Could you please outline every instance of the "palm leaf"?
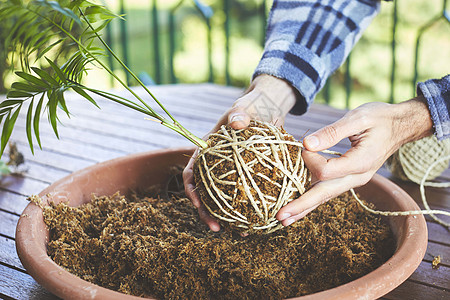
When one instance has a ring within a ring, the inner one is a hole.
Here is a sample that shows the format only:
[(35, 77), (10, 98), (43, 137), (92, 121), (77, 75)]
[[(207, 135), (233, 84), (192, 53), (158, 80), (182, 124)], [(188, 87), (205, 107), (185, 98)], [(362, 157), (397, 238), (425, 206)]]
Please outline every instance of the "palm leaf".
[(22, 72), (18, 71), (20, 72), (16, 72), (15, 74), (25, 80), (26, 82), (31, 83), (37, 86), (45, 88), (49, 88), (50, 86), (47, 82), (35, 76), (28, 73)]
[(77, 93), (89, 101), (93, 104), (98, 108), (100, 108), (94, 99), (81, 88), (81, 87), (75, 85), (71, 88)]
[(32, 154), (34, 154), (33, 140), (32, 137), (32, 124), (33, 110), (34, 98), (33, 98), (30, 104), (27, 112), (26, 123), (26, 132), (27, 138)]
[(49, 91), (47, 92), (48, 102), (47, 106), (48, 108), (48, 119), (50, 123), (57, 138), (59, 139), (59, 136), (57, 128), (57, 119), (58, 121), (57, 114), (58, 100), (55, 93), (53, 91)]
[(47, 62), (48, 62), (58, 77), (60, 81), (61, 81), (66, 84), (67, 84), (67, 80), (65, 75), (57, 65), (52, 61), (46, 57)]
[(4, 121), (1, 139), (1, 146), (0, 153), (3, 153), (6, 146), (12, 133), (14, 126), (20, 111), (22, 104), (20, 104), (18, 108), (17, 108), (15, 112), (10, 111), (7, 116), (5, 121)]
[(40, 122), (41, 110), (43, 105), (45, 94), (43, 93), (36, 107), (35, 114), (34, 113), (33, 123), (34, 133), (39, 146), (42, 150), (42, 145), (41, 145), (39, 129)]
[[(104, 7), (85, 0), (60, 0), (56, 1), (40, 0), (23, 1), (17, 0), (3, 0), (0, 10), (0, 22), (8, 18), (12, 26), (4, 46), (11, 51), (12, 65), (18, 60), (17, 65), (22, 66), (22, 71), (15, 73), (19, 78), (26, 81), (12, 84), (12, 89), (7, 95), (8, 99), (0, 103), (0, 124), (3, 124), (0, 153), (2, 155), (20, 111), (25, 101), (29, 101), (26, 118), (26, 131), (28, 143), (33, 152), (33, 131), (37, 142), (41, 148), (39, 125), (43, 110), (47, 110), (47, 117), (55, 134), (59, 139), (58, 126), (58, 108), (63, 111), (70, 117), (70, 113), (64, 96), (64, 92), (71, 89), (91, 103), (98, 107), (97, 102), (87, 93), (90, 92), (117, 103), (155, 118), (163, 124), (181, 134), (199, 146), (205, 147), (205, 142), (192, 134), (179, 124), (136, 76), (111, 49), (102, 38), (100, 32), (116, 16)], [(136, 101), (120, 96), (87, 87), (82, 84), (83, 77), (87, 70), (89, 64), (94, 64), (104, 69), (129, 91)], [(106, 65), (101, 58), (105, 55), (105, 51), (94, 45), (94, 40), (99, 41), (109, 53), (145, 90), (170, 118), (166, 119), (151, 107), (134, 91), (111, 70)], [(29, 62), (33, 60), (46, 66), (46, 69), (34, 66)], [(67, 45), (74, 49), (68, 56), (65, 50)], [(35, 107), (35, 97), (40, 97), (38, 102)]]

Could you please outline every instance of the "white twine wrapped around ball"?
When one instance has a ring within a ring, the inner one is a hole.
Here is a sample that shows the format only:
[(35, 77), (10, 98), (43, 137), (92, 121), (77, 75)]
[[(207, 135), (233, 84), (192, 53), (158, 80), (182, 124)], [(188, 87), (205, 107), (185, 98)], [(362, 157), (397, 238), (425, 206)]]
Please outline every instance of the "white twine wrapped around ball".
[[(253, 120), (247, 129), (236, 130), (222, 126), (220, 130), (210, 136), (209, 141), (214, 140), (214, 144), (207, 148), (200, 151), (195, 164), (197, 186), (200, 186), (202, 201), (211, 215), (220, 220), (226, 222), (233, 228), (241, 232), (252, 233), (270, 233), (282, 227), (281, 223), (275, 217), (280, 208), (304, 193), (311, 180), (311, 176), (301, 157), (302, 144), (281, 129), (268, 123)], [(254, 210), (249, 214), (245, 215), (242, 210), (243, 206)], [(261, 171), (261, 167), (265, 170), (270, 172), (270, 176)], [(251, 130), (251, 135), (248, 139), (244, 136), (250, 132), (246, 130)], [(266, 192), (269, 186), (271, 193)], [(214, 164), (210, 164), (213, 159)]]

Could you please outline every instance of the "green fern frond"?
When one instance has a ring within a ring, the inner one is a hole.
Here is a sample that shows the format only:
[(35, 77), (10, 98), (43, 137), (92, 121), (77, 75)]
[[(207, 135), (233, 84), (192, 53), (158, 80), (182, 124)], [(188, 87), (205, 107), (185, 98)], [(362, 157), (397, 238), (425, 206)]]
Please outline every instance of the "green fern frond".
[[(22, 68), (16, 74), (22, 81), (14, 83), (7, 95), (7, 99), (0, 104), (0, 124), (3, 124), (0, 151), (0, 155), (4, 151), (21, 109), (28, 105), (26, 120), (26, 129), (27, 137), (31, 150), (34, 151), (33, 142), (33, 133), (40, 148), (39, 124), (42, 113), (46, 110), (48, 119), (56, 136), (59, 137), (58, 128), (58, 112), (62, 111), (70, 117), (70, 112), (65, 100), (64, 94), (67, 90), (72, 90), (94, 105), (99, 107), (89, 93), (95, 94), (150, 116), (158, 120), (165, 126), (179, 133), (198, 146), (206, 147), (206, 142), (192, 134), (176, 121), (173, 117), (148, 89), (108, 46), (102, 38), (100, 32), (112, 18), (119, 17), (104, 7), (84, 0), (61, 0), (57, 1), (39, 0), (30, 1), (14, 0), (0, 0), (1, 7), (0, 12), (0, 22), (5, 18), (15, 17), (17, 21), (12, 28), (5, 42), (5, 46), (13, 49), (18, 55), (18, 59)], [(129, 91), (136, 101), (106, 92), (90, 88), (82, 84), (82, 79), (91, 63), (103, 69), (112, 76)], [(94, 40), (100, 42), (111, 56), (128, 71), (162, 109), (167, 114), (169, 120), (159, 114), (107, 67), (101, 59), (106, 55), (105, 50), (95, 46)], [(60, 56), (62, 50), (57, 46), (68, 42), (75, 44), (78, 48), (65, 62), (58, 66), (58, 60), (62, 60)], [(32, 58), (44, 61), (47, 68), (37, 67), (30, 63)], [(22, 29), (26, 25), (28, 30)]]

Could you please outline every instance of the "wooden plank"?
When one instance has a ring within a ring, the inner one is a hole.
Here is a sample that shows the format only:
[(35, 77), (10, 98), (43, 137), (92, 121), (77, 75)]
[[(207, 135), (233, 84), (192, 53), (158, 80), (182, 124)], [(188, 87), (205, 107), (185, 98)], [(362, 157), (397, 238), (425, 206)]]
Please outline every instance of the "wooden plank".
[(434, 257), (440, 256), (441, 257), (441, 261), (440, 265), (448, 267), (450, 267), (450, 246), (437, 243), (429, 241), (428, 244), (426, 253), (424, 257), (424, 261), (428, 262), (432, 262)]
[(13, 299), (32, 299), (49, 300), (60, 299), (47, 291), (41, 286), (29, 275), (23, 272), (14, 269), (4, 265), (0, 264), (0, 294)]
[(25, 157), (25, 161), (32, 161), (40, 164), (44, 166), (54, 166), (60, 169), (65, 171), (72, 172), (86, 167), (92, 165), (94, 161), (80, 158), (76, 157), (70, 157), (66, 155), (52, 151), (48, 150), (36, 150), (35, 155), (32, 154), (29, 148), (27, 143), (25, 144), (19, 142), (20, 151)]
[[(147, 151), (161, 147), (148, 142), (134, 139), (126, 139), (112, 135), (106, 136), (102, 133), (72, 126), (68, 127), (64, 126), (59, 131), (61, 140), (70, 140), (77, 143), (87, 144), (96, 147), (107, 149), (113, 149), (121, 154), (121, 156), (129, 153), (133, 153)], [(50, 132), (44, 132), (47, 134), (53, 134)]]
[(18, 215), (20, 215), (25, 207), (28, 205), (28, 202), (25, 195), (14, 193), (0, 189), (0, 208), (6, 212), (12, 213)]
[(450, 268), (445, 266), (440, 266), (439, 268), (435, 269), (432, 268), (431, 263), (422, 261), (420, 265), (416, 270), (411, 276), (410, 279), (419, 282), (427, 283), (428, 284), (439, 289), (444, 289), (450, 292), (450, 279), (449, 281)]
[(413, 300), (426, 300), (424, 299), (435, 300), (442, 299), (442, 300), (450, 298), (450, 292), (446, 290), (425, 285), (411, 280), (407, 280), (402, 284), (398, 287), (380, 299), (399, 300), (406, 300), (404, 299)]
[[(96, 134), (99, 139), (106, 140), (112, 138), (121, 139), (121, 143), (132, 141), (149, 145), (148, 149), (166, 147), (170, 145), (176, 145), (186, 140), (182, 136), (166, 128), (158, 123), (144, 120), (140, 120), (146, 125), (140, 126), (134, 124), (130, 124), (130, 120), (126, 118), (118, 118), (112, 121), (109, 114), (104, 114), (97, 117), (75, 117), (68, 121), (61, 117), (62, 121), (66, 124), (68, 135), (73, 139), (72, 143), (77, 144), (74, 140), (77, 140), (76, 133), (72, 134), (69, 132), (74, 129), (78, 131), (87, 131)], [(42, 129), (46, 134), (47, 139), (57, 140), (54, 137), (48, 124), (42, 124)], [(61, 140), (65, 138), (61, 133)], [(44, 147), (47, 143), (43, 141)]]
[(14, 239), (15, 237), (15, 232), (17, 223), (19, 219), (19, 216), (9, 213), (0, 210), (0, 234), (4, 237), (0, 237), (1, 238), (9, 238)]
[(30, 195), (35, 194), (41, 191), (48, 186), (48, 183), (42, 182), (42, 181), (24, 177), (20, 176), (11, 175), (3, 178), (2, 183), (2, 190), (9, 191), (17, 193), (24, 195)]
[(4, 237), (0, 237), (0, 264), (2, 264), (6, 266), (11, 267), (11, 266), (18, 270), (20, 270), (24, 272), (27, 272), (21, 263), (16, 251), (15, 242), (13, 239)]
[(429, 241), (430, 241), (444, 245), (450, 247), (450, 237), (449, 230), (447, 229), (443, 226), (439, 224), (432, 222), (427, 222), (428, 232), (428, 237)]
[(58, 166), (53, 166), (43, 165), (38, 162), (30, 160), (30, 157), (26, 157), (24, 164), (20, 166), (20, 170), (22, 170), (21, 176), (28, 178), (36, 179), (49, 184), (57, 180), (70, 174), (70, 171), (60, 169)]
[[(428, 202), (438, 206), (444, 207), (450, 209), (450, 188), (441, 188), (425, 187), (425, 195)], [(419, 203), (422, 203), (419, 187), (417, 184), (411, 183), (402, 183), (401, 185), (404, 190), (414, 199)]]
[[(75, 157), (84, 159), (88, 161), (97, 162), (118, 157), (124, 153), (111, 149), (104, 149), (90, 145), (77, 142), (66, 139), (57, 139), (56, 137), (42, 133), (41, 135), (41, 139), (43, 150), (50, 151), (55, 151), (62, 154)], [(28, 143), (26, 136), (23, 134), (16, 134), (13, 138), (15, 142), (16, 142), (24, 147), (27, 147)]]

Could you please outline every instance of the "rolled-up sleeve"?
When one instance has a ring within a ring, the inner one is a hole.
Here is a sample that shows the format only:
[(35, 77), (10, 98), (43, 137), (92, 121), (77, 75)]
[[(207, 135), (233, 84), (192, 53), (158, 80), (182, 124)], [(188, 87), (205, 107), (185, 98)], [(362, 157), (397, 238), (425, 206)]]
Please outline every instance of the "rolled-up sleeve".
[(450, 74), (440, 79), (433, 79), (418, 83), (417, 90), (418, 95), (422, 95), (426, 98), (428, 106), (434, 126), (436, 136), (439, 141), (446, 138), (450, 138)]
[(262, 58), (253, 75), (255, 77), (261, 74), (268, 74), (285, 80), (298, 90), (300, 95), (291, 113), (300, 114), (305, 112), (325, 83), (327, 79), (345, 60), (351, 50), (359, 39), (362, 33), (379, 11), (380, 1), (364, 0), (339, 0), (299, 1), (275, 0), (269, 16), (265, 47)]

